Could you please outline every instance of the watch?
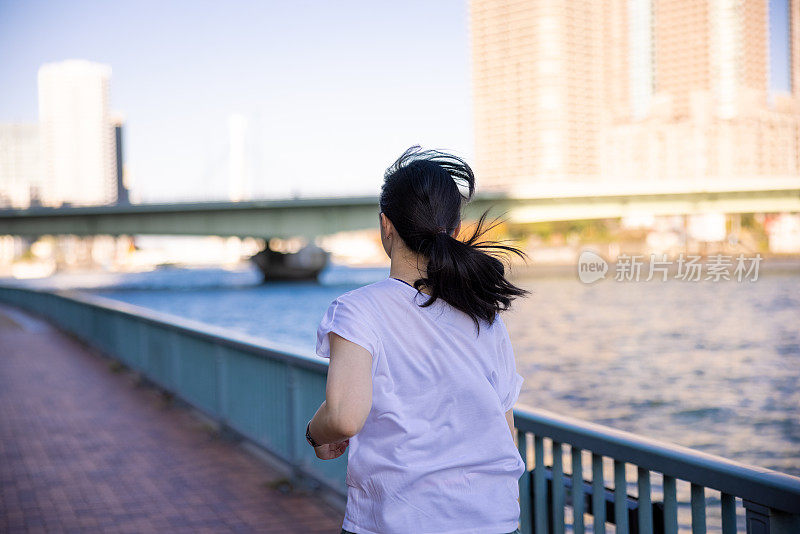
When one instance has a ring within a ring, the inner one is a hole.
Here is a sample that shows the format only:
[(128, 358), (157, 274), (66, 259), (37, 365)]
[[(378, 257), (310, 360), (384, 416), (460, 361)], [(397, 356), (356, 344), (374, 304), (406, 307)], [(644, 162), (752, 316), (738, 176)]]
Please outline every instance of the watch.
[(309, 421), (306, 430), (305, 437), (308, 442), (311, 446), (316, 448), (320, 446), (313, 438), (311, 435), (310, 430), (310, 419)]

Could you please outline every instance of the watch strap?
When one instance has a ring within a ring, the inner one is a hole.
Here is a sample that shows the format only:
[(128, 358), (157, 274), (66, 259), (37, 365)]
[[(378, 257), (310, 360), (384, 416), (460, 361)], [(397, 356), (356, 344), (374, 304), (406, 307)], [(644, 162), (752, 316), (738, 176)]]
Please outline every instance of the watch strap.
[(311, 435), (310, 430), (310, 419), (307, 425), (305, 437), (306, 437), (306, 439), (311, 446), (316, 448), (316, 447), (320, 446), (313, 438)]

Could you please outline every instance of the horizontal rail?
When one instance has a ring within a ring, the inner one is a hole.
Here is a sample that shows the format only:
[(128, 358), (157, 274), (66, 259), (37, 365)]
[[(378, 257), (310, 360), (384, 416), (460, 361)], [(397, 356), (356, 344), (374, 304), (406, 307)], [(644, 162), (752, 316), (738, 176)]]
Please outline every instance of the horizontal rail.
[(99, 296), (69, 290), (53, 291), (26, 288), (22, 291), (37, 292), (82, 303), (136, 319), (138, 321), (160, 326), (170, 330), (183, 333), (201, 339), (214, 342), (221, 345), (246, 351), (252, 355), (275, 360), (288, 361), (293, 365), (327, 373), (328, 363), (327, 359), (308, 353), (297, 347), (265, 340), (261, 338), (210, 324), (157, 311), (132, 304)]

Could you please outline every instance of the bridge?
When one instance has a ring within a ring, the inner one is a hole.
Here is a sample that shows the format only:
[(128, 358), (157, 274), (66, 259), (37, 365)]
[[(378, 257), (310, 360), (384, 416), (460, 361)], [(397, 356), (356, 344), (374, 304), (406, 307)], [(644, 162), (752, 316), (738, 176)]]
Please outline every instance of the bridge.
[[(123, 206), (102, 206), (55, 208), (38, 207), (22, 210), (0, 210), (0, 234), (34, 237), (57, 234), (88, 235), (206, 235), (269, 238), (303, 237), (311, 241), (317, 236), (378, 227), (378, 198), (374, 196), (334, 198), (309, 198), (231, 202), (200, 202), (158, 203)], [(512, 223), (530, 223), (552, 221), (615, 218), (637, 215), (686, 215), (706, 213), (749, 213), (800, 212), (800, 176), (763, 179), (702, 181), (662, 184), (646, 181), (630, 184), (569, 183), (532, 185), (507, 193), (481, 192), (464, 208), (465, 220), (475, 220), (486, 209)], [(285, 263), (289, 256), (272, 253), (267, 245), (256, 260), (267, 278), (276, 263)], [(320, 271), (327, 258), (318, 256), (316, 262)]]
[[(38, 207), (21, 210), (0, 210), (0, 234), (34, 237), (47, 234), (98, 235), (131, 235), (144, 234), (167, 235), (208, 235), (269, 238), (314, 237), (344, 231), (378, 228), (378, 196), (309, 198), (231, 202), (200, 202), (154, 203), (125, 206), (102, 206), (55, 208)], [(800, 176), (774, 179), (715, 182), (701, 182), (658, 185), (650, 182), (620, 185), (596, 184), (567, 184), (534, 186), (512, 193), (479, 193), (465, 208), (465, 218), (474, 220), (485, 209), (491, 208), (499, 215), (504, 213), (510, 222), (521, 223), (622, 217), (641, 214), (664, 215), (709, 213), (749, 213), (800, 212)]]

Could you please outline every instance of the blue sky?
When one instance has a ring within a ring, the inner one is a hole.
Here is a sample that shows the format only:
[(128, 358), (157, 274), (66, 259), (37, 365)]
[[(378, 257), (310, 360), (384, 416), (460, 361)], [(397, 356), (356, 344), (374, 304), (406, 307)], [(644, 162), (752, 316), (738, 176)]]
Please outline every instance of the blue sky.
[[(384, 169), (406, 148), (414, 143), (451, 150), (472, 160), (473, 146), (467, 0), (340, 1), (206, 2), (134, 0), (98, 1), (0, 0), (0, 121), (37, 120), (36, 71), (42, 63), (80, 57), (112, 66), (111, 106), (126, 116), (126, 161), (135, 186), (145, 201), (193, 198), (203, 191), (209, 196), (223, 196), (227, 186), (227, 117), (242, 112), (251, 120), (251, 141), (257, 145), (251, 160), (256, 176), (254, 195), (269, 196), (377, 193)], [(771, 57), (771, 87), (788, 91), (789, 81), (786, 57), (788, 0), (772, 0), (770, 10), (771, 38), (782, 52)]]
[(258, 177), (256, 195), (377, 193), (384, 169), (407, 147), (416, 143), (453, 150), (470, 158), (473, 149), (466, 2), (459, 0), (384, 2), (356, 1), (217, 2), (93, 1), (0, 1), (0, 81), (4, 90), (0, 105), (0, 121), (37, 119), (36, 74), (40, 64), (74, 57), (112, 65), (111, 106), (126, 115), (126, 159), (135, 182), (145, 200), (187, 197), (202, 189), (224, 193), (227, 173), (227, 118), (232, 112), (248, 115), (259, 139), (261, 157), (254, 157)]
[(770, 66), (770, 86), (773, 91), (789, 92), (791, 87), (790, 80), (790, 72), (788, 56), (789, 50), (789, 0), (770, 0), (769, 7)]

